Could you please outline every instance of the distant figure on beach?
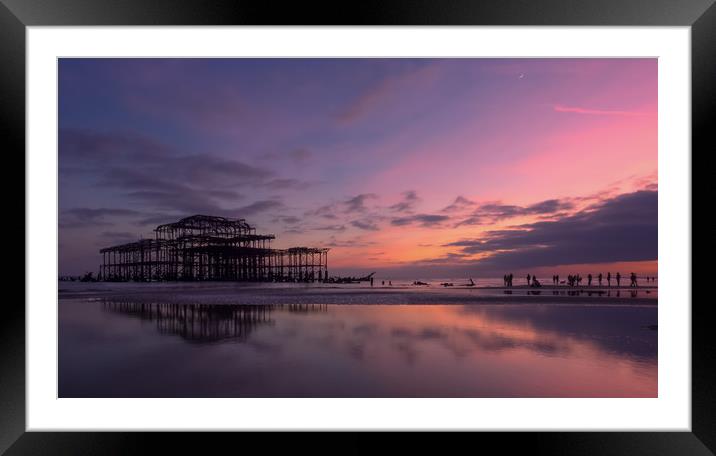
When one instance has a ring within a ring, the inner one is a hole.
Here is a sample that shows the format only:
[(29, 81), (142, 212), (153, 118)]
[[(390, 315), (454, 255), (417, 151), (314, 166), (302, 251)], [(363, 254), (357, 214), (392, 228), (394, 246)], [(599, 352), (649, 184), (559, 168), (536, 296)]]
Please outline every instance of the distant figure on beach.
[(633, 271), (630, 275), (630, 281), (631, 279), (630, 287), (637, 287), (637, 277), (635, 273)]
[(541, 287), (541, 284), (535, 276), (532, 277), (532, 282), (531, 286), (534, 287)]
[(385, 285), (385, 281), (383, 280), (381, 283), (382, 287), (383, 286)]
[(559, 282), (559, 275), (556, 275), (555, 278), (555, 282), (558, 286)]
[(530, 287), (531, 279), (531, 275), (528, 273), (526, 277), (528, 287), (529, 285)]
[(508, 276), (508, 287), (512, 287), (513, 285), (513, 275), (511, 272)]
[(503, 276), (503, 283), (504, 287), (507, 287), (508, 285), (508, 276), (509, 275), (505, 274)]
[(608, 286), (610, 287), (611, 285), (611, 274), (612, 273), (608, 272), (607, 277)]
[(389, 281), (389, 286), (392, 286), (392, 281)]
[(602, 286), (602, 282), (603, 276), (601, 272), (600, 272), (598, 276), (598, 280), (600, 288)]
[(592, 282), (592, 276), (590, 272), (588, 275), (588, 286), (590, 286), (591, 288)]
[(621, 274), (618, 272), (617, 271), (616, 278), (618, 288), (620, 286)]
[(371, 286), (372, 288), (374, 284), (374, 280), (371, 276), (370, 281)]

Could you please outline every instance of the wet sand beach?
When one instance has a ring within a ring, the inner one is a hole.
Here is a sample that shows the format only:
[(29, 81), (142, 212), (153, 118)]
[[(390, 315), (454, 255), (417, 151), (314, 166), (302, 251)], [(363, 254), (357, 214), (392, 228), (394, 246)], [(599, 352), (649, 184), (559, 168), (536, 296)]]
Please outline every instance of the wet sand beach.
[(514, 287), (510, 296), (500, 287), (460, 289), (402, 287), (392, 289), (349, 285), (326, 287), (280, 284), (276, 286), (217, 283), (155, 284), (59, 283), (59, 397), (655, 397), (657, 393), (657, 298), (641, 288), (633, 298), (626, 289), (619, 290), (621, 296), (588, 295), (588, 290), (569, 295), (566, 289), (541, 288), (539, 295), (527, 294), (531, 289)]

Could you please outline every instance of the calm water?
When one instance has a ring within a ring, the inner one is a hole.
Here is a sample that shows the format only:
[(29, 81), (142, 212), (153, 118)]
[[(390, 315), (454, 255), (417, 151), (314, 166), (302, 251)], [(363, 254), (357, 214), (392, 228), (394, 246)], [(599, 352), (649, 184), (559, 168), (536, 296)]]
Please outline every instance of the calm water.
[(653, 397), (657, 395), (657, 307), (655, 299), (555, 295), (503, 295), (475, 290), (440, 291), (337, 289), (271, 289), (223, 287), (205, 284), (180, 287), (118, 284), (87, 287), (60, 284), (59, 319), (59, 397), (549, 397)]

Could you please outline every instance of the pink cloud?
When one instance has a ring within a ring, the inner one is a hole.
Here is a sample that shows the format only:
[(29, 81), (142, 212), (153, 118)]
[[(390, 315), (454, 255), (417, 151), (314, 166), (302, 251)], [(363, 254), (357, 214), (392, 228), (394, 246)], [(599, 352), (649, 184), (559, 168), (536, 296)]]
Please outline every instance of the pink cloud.
[(591, 115), (605, 115), (628, 116), (647, 116), (651, 114), (644, 112), (627, 111), (617, 110), (606, 110), (596, 109), (577, 107), (573, 107), (560, 105), (553, 106), (554, 111), (558, 112), (569, 113), (573, 113)]

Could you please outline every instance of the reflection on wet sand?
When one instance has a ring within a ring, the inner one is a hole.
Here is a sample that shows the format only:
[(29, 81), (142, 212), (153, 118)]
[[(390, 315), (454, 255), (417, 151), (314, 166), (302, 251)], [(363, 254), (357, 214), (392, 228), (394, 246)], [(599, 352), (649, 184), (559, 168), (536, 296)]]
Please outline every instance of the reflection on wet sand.
[[(553, 289), (551, 290), (527, 290), (525, 294), (532, 296), (548, 295), (557, 296), (562, 296), (579, 297), (584, 296), (591, 297), (595, 296), (604, 297), (614, 297), (619, 298), (623, 296), (626, 297), (635, 298), (639, 297), (639, 292), (643, 295), (651, 295), (653, 290), (639, 290), (635, 289), (627, 290), (623, 290), (624, 294), (622, 296), (622, 290), (605, 290), (601, 289), (597, 290), (589, 289), (569, 289), (565, 290)], [(502, 294), (513, 295), (513, 290), (505, 289)], [(656, 292), (654, 289), (654, 295)]]
[(267, 305), (178, 304), (174, 302), (139, 302), (115, 298), (94, 302), (64, 299), (60, 306), (60, 397), (653, 397), (657, 395), (657, 306), (638, 306), (522, 304), (470, 305), (330, 305), (323, 304)]
[(157, 303), (139, 303), (130, 301), (102, 300), (102, 306), (105, 311), (136, 317), (142, 320), (156, 322), (157, 331), (163, 334), (175, 334), (190, 342), (208, 343), (222, 341), (246, 341), (252, 330), (261, 325), (272, 325), (276, 323), (271, 318), (271, 312), (278, 310), (297, 313), (304, 313), (326, 311), (328, 306), (319, 304), (263, 305), (224, 305)]

